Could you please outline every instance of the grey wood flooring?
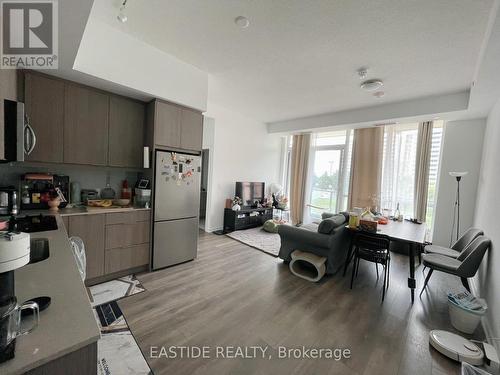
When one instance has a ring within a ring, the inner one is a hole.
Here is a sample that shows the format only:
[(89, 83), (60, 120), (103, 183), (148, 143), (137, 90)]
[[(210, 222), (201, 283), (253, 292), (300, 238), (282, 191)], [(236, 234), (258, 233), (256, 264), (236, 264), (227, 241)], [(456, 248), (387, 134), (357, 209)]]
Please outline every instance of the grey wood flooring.
[[(411, 305), (407, 282), (407, 257), (393, 253), (390, 283), (385, 302), (381, 304), (381, 279), (377, 280), (374, 264), (362, 262), (353, 289), (349, 288), (350, 268), (345, 278), (340, 275), (325, 278), (319, 283), (311, 283), (293, 276), (282, 261), (227, 237), (204, 233), (200, 235), (198, 258), (193, 261), (159, 271), (137, 276), (147, 290), (119, 302), (133, 334), (155, 374), (402, 374), (460, 374), (458, 364), (442, 356), (428, 345), (428, 332), (432, 329), (452, 329), (449, 322), (445, 293), (449, 286), (459, 287), (459, 279), (435, 271), (428, 290)], [(182, 346), (270, 346), (272, 350), (280, 346), (288, 347), (347, 348), (351, 350), (351, 358), (338, 361), (327, 359), (214, 359), (171, 359), (149, 357), (151, 346)], [(417, 269), (417, 286), (422, 286), (423, 279), (420, 265)]]

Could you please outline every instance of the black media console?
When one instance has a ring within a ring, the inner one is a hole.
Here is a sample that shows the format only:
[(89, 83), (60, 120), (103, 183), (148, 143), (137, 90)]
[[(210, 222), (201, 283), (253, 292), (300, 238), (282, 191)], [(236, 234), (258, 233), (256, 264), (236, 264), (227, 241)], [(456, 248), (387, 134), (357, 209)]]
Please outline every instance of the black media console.
[(246, 229), (260, 226), (264, 224), (267, 220), (273, 219), (273, 208), (244, 208), (239, 211), (234, 211), (229, 208), (225, 208), (224, 215), (224, 232), (229, 232), (237, 230)]

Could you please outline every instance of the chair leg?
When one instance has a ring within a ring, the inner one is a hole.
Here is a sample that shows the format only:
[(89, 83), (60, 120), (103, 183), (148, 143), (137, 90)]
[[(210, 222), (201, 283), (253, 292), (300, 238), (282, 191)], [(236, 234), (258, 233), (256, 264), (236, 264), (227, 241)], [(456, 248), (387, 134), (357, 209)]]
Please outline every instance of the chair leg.
[(384, 280), (383, 285), (382, 298), (382, 302), (384, 302), (386, 289), (386, 285), (387, 269), (387, 263), (384, 267)]
[(425, 280), (424, 285), (421, 291), (419, 296), (421, 296), (421, 295), (426, 287), (432, 274), (434, 270), (431, 268), (430, 268)]
[(391, 262), (390, 255), (387, 260), (387, 289), (389, 288), (390, 274), (390, 264)]
[(423, 270), (422, 268), (422, 272), (425, 276), (425, 271), (427, 267), (427, 266), (424, 265)]
[(345, 276), (349, 265), (352, 260), (353, 254), (352, 244), (351, 246), (350, 244), (348, 251), (345, 263), (343, 272), (343, 276)]
[(376, 269), (377, 279), (377, 281), (379, 277), (378, 264), (379, 263), (375, 262)]
[(468, 281), (468, 279), (464, 277), (461, 277), (461, 281), (463, 285), (470, 294), (470, 289)]
[(356, 277), (358, 276), (359, 266), (360, 260), (359, 256), (357, 259), (356, 272)]

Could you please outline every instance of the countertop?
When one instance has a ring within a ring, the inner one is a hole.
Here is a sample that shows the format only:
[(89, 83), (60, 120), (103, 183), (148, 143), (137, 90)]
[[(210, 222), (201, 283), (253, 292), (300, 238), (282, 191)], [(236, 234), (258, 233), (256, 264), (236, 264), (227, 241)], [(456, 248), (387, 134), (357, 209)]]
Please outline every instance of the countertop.
[[(65, 208), (59, 210), (58, 214), (62, 216), (70, 216), (88, 214), (100, 214), (111, 213), (130, 212), (137, 211), (150, 210), (150, 208), (123, 207), (102, 208), (98, 207), (87, 207), (83, 207)], [(23, 213), (27, 213), (25, 210)]]
[(40, 296), (50, 296), (52, 300), (50, 306), (44, 311), (40, 313), (40, 321), (38, 327), (28, 335), (18, 337), (16, 343), (16, 353), (15, 358), (0, 365), (0, 374), (20, 374), (42, 365), (71, 352), (82, 348), (100, 339), (100, 333), (90, 303), (86, 289), (80, 277), (72, 251), (69, 244), (66, 229), (60, 215), (56, 215), (58, 230), (32, 233), (30, 238), (49, 238), (50, 257), (38, 263), (27, 265), (15, 271), (15, 286), (18, 303)]

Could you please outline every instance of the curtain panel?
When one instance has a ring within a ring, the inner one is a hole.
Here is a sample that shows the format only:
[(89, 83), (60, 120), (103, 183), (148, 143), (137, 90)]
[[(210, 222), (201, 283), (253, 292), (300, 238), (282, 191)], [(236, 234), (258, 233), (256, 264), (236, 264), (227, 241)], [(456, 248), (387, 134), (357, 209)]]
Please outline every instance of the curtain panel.
[(414, 218), (425, 223), (427, 213), (428, 191), (429, 176), (431, 153), (432, 143), (433, 125), (433, 121), (427, 121), (419, 124), (418, 130), (417, 149), (415, 171), (414, 198)]
[(379, 205), (382, 170), (383, 148), (383, 141), (384, 131), (383, 127), (370, 127), (372, 128), (356, 129), (354, 132), (354, 139), (353, 143), (351, 175), (349, 189), (348, 208), (361, 207), (361, 208), (378, 206)]
[(293, 136), (293, 140), (291, 153), (290, 192), (290, 213), (292, 224), (299, 225), (303, 222), (305, 201), (306, 187), (311, 138), (311, 134), (298, 134)]

